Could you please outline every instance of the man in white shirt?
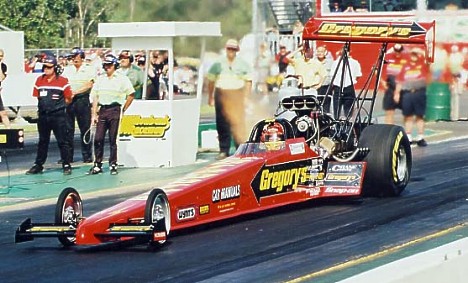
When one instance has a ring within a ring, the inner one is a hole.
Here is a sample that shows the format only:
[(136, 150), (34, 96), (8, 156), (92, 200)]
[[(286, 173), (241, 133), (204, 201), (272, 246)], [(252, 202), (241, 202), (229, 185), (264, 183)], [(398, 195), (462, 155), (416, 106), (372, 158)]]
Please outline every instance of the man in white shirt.
[[(349, 52), (347, 58), (350, 66), (343, 66), (345, 60), (341, 60), (341, 64), (338, 65), (341, 59), (341, 54), (339, 54), (336, 60), (335, 60), (331, 69), (331, 72), (333, 75), (338, 67), (338, 71), (333, 81), (333, 106), (335, 119), (341, 116), (348, 116), (352, 109), (354, 100), (356, 96), (354, 86), (357, 82), (357, 79), (362, 76), (361, 67), (359, 62), (351, 57)], [(341, 112), (341, 108), (343, 108), (343, 112)], [(343, 85), (342, 82), (342, 77), (343, 79)]]
[[(82, 157), (84, 163), (92, 163), (92, 147), (90, 134), (91, 120), (91, 113), (90, 92), (96, 77), (95, 69), (84, 63), (85, 53), (81, 48), (76, 47), (71, 50), (71, 54), (69, 56), (72, 60), (72, 64), (67, 66), (64, 70), (63, 76), (69, 79), (73, 95), (73, 101), (68, 105), (67, 110), (72, 126), (71, 136), (71, 140), (73, 140), (75, 129), (75, 121), (77, 122), (80, 132)], [(71, 155), (73, 157), (74, 148), (72, 142)]]

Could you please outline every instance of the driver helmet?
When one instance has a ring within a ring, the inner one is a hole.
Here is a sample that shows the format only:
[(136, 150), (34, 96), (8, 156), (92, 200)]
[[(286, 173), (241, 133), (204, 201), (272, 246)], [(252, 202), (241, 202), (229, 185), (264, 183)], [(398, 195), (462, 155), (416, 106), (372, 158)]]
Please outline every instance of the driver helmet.
[(268, 150), (277, 150), (281, 149), (284, 144), (285, 139), (284, 136), (284, 130), (282, 125), (276, 122), (275, 122), (266, 126), (266, 127), (263, 131), (261, 138), (261, 140), (265, 145)]

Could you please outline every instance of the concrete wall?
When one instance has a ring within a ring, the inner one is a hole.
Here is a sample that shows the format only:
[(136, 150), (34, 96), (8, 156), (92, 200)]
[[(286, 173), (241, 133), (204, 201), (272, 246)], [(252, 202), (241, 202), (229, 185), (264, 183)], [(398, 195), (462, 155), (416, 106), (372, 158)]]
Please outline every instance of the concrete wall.
[(462, 283), (468, 282), (468, 237), (406, 258), (405, 258), (357, 275), (339, 282), (344, 283), (364, 283), (368, 282), (391, 283), (422, 283), (439, 282)]

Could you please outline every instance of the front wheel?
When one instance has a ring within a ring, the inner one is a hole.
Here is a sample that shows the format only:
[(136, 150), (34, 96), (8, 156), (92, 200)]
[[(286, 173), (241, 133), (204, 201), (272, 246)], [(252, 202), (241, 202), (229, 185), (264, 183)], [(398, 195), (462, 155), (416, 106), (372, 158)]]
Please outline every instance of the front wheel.
[(412, 164), (412, 157), (410, 143), (403, 128), (399, 126), (381, 124), (383, 125), (371, 125), (365, 128), (362, 133), (359, 140), (359, 147), (364, 147), (370, 150), (364, 159), (367, 163), (367, 167), (364, 178), (363, 191), (363, 196), (396, 196), (400, 195), (407, 185), (410, 179)]
[[(81, 198), (78, 192), (74, 188), (68, 187), (63, 190), (59, 196), (57, 201), (55, 213), (55, 224), (62, 225), (66, 224), (76, 228), (80, 220), (83, 215), (83, 207)], [(58, 238), (61, 243), (65, 246), (70, 246), (75, 245), (76, 237), (60, 236)]]
[[(144, 216), (145, 223), (153, 224), (157, 227), (164, 227), (167, 237), (169, 233), (171, 225), (171, 220), (170, 207), (169, 202), (166, 195), (163, 190), (159, 189), (153, 189), (149, 195), (146, 203), (145, 212), (145, 218)], [(165, 244), (166, 240), (161, 240), (155, 243), (161, 244)], [(162, 220), (164, 225), (160, 225)]]

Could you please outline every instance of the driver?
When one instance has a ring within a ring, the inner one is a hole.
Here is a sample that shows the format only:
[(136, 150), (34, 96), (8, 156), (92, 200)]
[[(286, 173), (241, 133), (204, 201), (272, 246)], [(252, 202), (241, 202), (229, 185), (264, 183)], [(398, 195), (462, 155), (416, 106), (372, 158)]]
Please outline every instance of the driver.
[(265, 146), (269, 151), (278, 150), (282, 148), (283, 148), (285, 142), (283, 126), (276, 122), (266, 126), (266, 127), (263, 131), (261, 138), (261, 140), (265, 145)]

